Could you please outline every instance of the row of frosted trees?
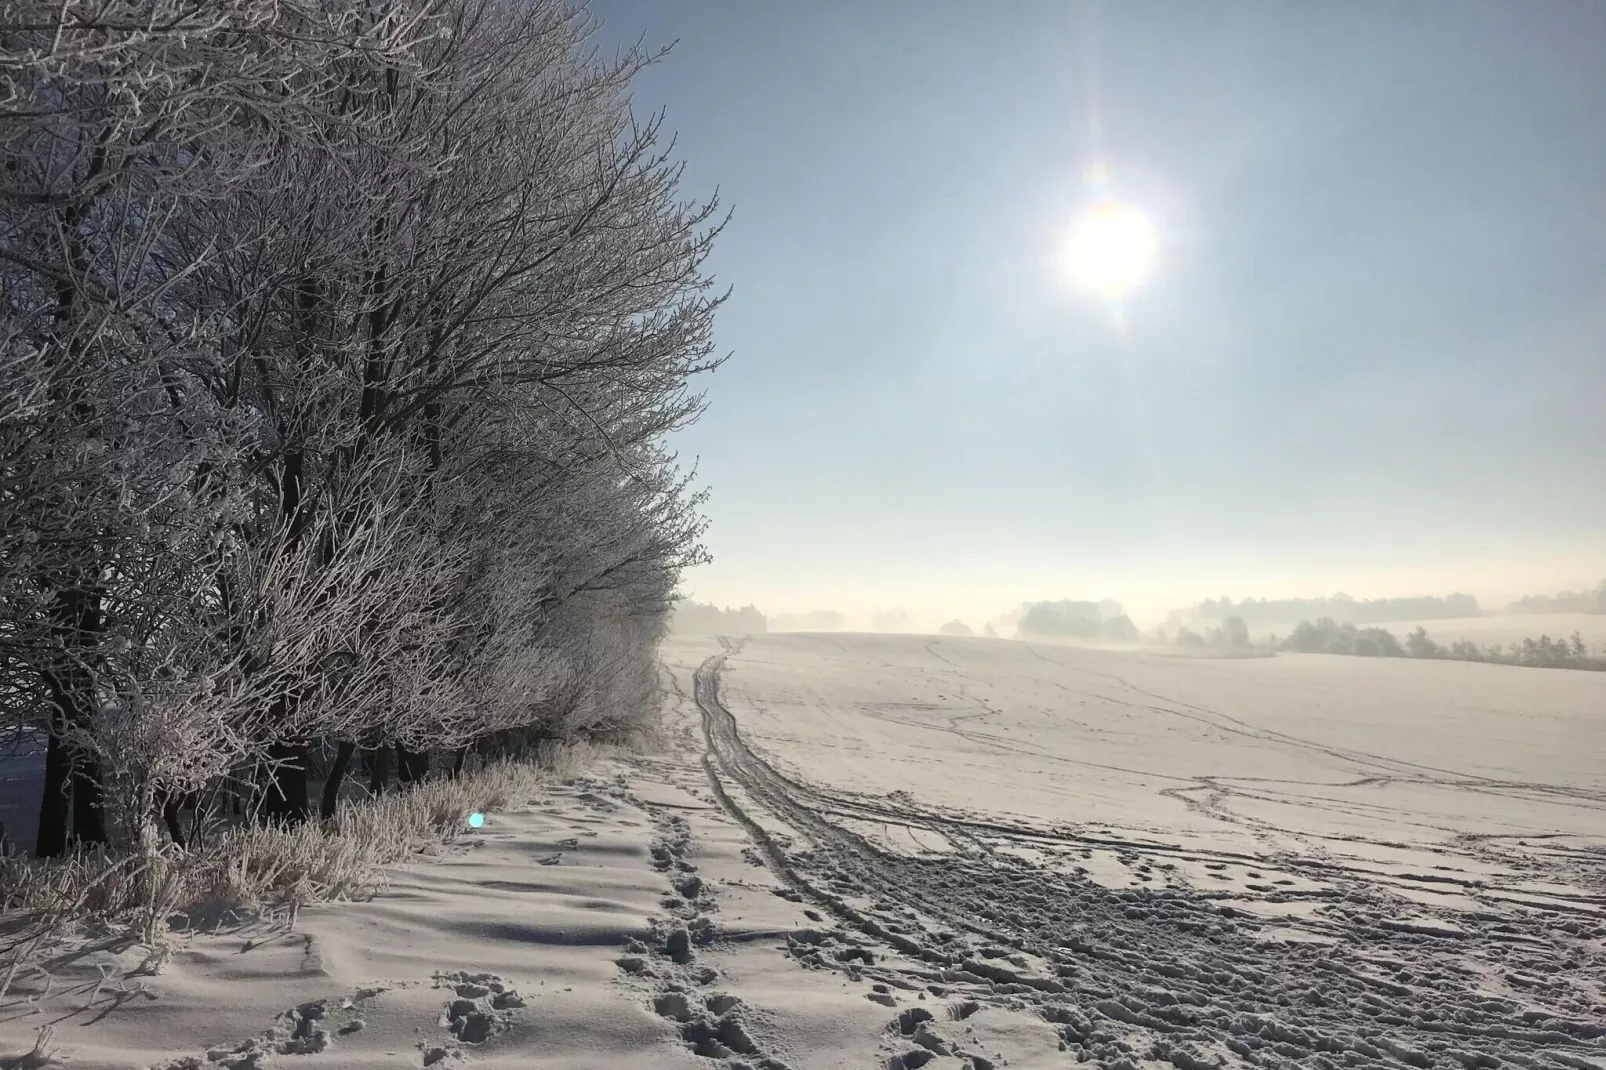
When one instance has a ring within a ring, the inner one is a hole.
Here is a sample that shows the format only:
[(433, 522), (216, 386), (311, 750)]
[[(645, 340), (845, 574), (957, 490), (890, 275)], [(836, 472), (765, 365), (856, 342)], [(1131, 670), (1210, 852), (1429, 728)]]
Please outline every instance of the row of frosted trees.
[(395, 754), (403, 780), (427, 775), (429, 757), (488, 750), (514, 739), (622, 735), (644, 716), (656, 686), (655, 650), (680, 570), (702, 557), (700, 507), (663, 441), (702, 410), (688, 379), (713, 365), (710, 328), (719, 300), (703, 267), (718, 226), (713, 203), (684, 200), (657, 122), (632, 115), (630, 80), (654, 55), (597, 56), (586, 14), (558, 0), (9, 0), (0, 30), (0, 731), (46, 742), (37, 854), (58, 855), (78, 843), (182, 839), (220, 792), (261, 819), (293, 822), (332, 808), (358, 752)]

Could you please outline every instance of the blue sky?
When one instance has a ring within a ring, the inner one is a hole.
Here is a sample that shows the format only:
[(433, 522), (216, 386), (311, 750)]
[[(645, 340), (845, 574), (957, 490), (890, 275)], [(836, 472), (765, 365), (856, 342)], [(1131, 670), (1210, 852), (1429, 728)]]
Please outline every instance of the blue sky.
[[(1464, 588), (1490, 597), (1606, 576), (1606, 6), (1590, 0), (1538, 4), (942, 2), (938, 0), (595, 0), (600, 44), (678, 42), (671, 56), (637, 83), (638, 110), (666, 109), (692, 194), (718, 190), (735, 215), (712, 266), (734, 292), (718, 331), (733, 360), (705, 382), (711, 409), (677, 444), (712, 489), (712, 564), (685, 579), (691, 595), (778, 611), (832, 607), (854, 614), (903, 606), (917, 619), (987, 614), (1029, 597), (1118, 597), (1143, 614), (1210, 594), (1431, 593)], [(1114, 193), (1149, 213), (1161, 238), (1156, 274), (1126, 301), (1119, 331), (1108, 307), (1069, 287), (1051, 265), (1088, 193), (1084, 173), (1096, 158), (1108, 162)]]

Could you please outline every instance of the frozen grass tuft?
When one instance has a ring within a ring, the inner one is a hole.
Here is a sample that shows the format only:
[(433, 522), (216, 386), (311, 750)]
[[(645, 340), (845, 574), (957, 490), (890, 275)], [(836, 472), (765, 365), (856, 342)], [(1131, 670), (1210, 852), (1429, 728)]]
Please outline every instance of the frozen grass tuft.
[(120, 933), (152, 949), (152, 966), (159, 967), (172, 932), (201, 928), (212, 915), (286, 914), (292, 922), (302, 904), (372, 897), (384, 887), (383, 867), (436, 850), (463, 832), (469, 813), (502, 811), (536, 795), (545, 784), (573, 776), (599, 755), (601, 749), (588, 745), (545, 748), (537, 764), (496, 761), (453, 779), (434, 779), (373, 798), (343, 801), (333, 819), (291, 827), (236, 826), (225, 831), (204, 850), (186, 851), (166, 842), (118, 852), (100, 848), (58, 859), (38, 860), (14, 855), (0, 856), (0, 1002), (21, 968), (36, 969), (39, 960), (66, 941), (87, 933)]

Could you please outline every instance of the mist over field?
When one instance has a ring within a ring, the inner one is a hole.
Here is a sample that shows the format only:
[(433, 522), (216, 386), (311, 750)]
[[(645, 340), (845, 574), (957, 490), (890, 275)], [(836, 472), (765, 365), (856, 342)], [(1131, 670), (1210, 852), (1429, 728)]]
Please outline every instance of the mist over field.
[(671, 630), (684, 634), (820, 631), (854, 631), (1051, 638), (1087, 642), (1166, 645), (1180, 633), (1217, 631), (1229, 620), (1240, 621), (1243, 636), (1272, 644), (1302, 626), (1325, 620), (1341, 626), (1380, 626), (1403, 634), (1419, 629), (1446, 642), (1482, 640), (1502, 647), (1531, 637), (1567, 638), (1576, 633), (1591, 644), (1606, 643), (1606, 579), (1592, 586), (1524, 596), (1501, 605), (1486, 605), (1470, 594), (1361, 599), (1342, 593), (1315, 598), (1211, 598), (1135, 620), (1123, 603), (1114, 599), (1038, 599), (965, 616), (914, 615), (900, 609), (853, 616), (833, 610), (767, 614), (753, 603), (737, 609), (681, 598), (670, 620)]

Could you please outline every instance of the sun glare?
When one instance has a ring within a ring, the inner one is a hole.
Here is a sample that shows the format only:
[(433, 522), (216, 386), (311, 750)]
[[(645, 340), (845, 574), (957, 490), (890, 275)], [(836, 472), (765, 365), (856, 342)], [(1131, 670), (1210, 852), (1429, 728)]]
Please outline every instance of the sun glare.
[(1152, 272), (1158, 243), (1155, 228), (1147, 216), (1137, 207), (1107, 198), (1089, 206), (1078, 219), (1065, 252), (1066, 267), (1073, 283), (1108, 300), (1118, 300), (1144, 282)]

